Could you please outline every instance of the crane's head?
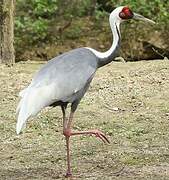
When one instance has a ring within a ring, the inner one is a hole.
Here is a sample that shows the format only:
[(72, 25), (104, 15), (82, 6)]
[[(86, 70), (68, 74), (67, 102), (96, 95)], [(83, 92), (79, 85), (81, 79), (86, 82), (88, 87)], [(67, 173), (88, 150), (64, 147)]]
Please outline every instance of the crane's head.
[(110, 15), (110, 22), (112, 18), (113, 19), (114, 19), (120, 22), (121, 22), (131, 19), (140, 20), (152, 23), (154, 24), (155, 22), (139, 14), (132, 12), (130, 8), (126, 6), (123, 6), (119, 7), (112, 11), (112, 13)]

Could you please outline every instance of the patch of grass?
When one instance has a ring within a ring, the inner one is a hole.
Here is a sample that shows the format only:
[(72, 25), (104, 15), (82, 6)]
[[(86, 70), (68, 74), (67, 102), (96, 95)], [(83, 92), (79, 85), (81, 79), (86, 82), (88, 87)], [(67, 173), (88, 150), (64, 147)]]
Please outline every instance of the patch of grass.
[[(118, 180), (135, 179), (168, 179), (169, 163), (169, 130), (169, 115), (168, 117), (169, 107), (168, 96), (169, 82), (168, 78), (169, 74), (169, 61), (144, 61), (133, 63), (113, 63), (99, 70), (91, 85), (91, 87), (80, 104), (74, 118), (74, 130), (99, 129), (106, 133), (111, 143), (110, 145), (105, 145), (94, 137), (85, 136), (71, 138), (71, 143), (72, 165), (74, 174), (81, 179), (120, 179)], [(15, 111), (18, 100), (17, 94), (22, 89), (31, 81), (32, 74), (43, 64), (33, 63), (18, 63), (12, 67), (0, 66), (0, 81), (1, 85), (0, 100), (0, 131), (1, 129), (0, 144), (0, 173), (1, 179), (39, 179), (63, 179), (66, 168), (66, 159), (65, 140), (62, 134), (62, 116), (60, 108), (47, 109), (43, 111), (36, 117), (32, 121), (28, 122), (27, 127), (21, 135), (17, 136), (15, 132), (15, 126), (16, 122)]]

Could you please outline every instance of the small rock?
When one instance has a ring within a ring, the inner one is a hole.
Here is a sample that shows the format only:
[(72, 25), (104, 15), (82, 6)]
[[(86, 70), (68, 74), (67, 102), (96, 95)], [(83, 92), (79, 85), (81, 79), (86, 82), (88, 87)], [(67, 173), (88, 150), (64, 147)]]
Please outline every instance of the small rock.
[(102, 49), (104, 49), (106, 47), (103, 45), (98, 46)]
[(164, 60), (169, 60), (167, 57), (164, 57), (163, 61)]
[(126, 63), (125, 59), (122, 57), (116, 57), (115, 60), (118, 61), (125, 63)]
[(117, 111), (120, 109), (117, 107), (113, 107), (112, 110)]

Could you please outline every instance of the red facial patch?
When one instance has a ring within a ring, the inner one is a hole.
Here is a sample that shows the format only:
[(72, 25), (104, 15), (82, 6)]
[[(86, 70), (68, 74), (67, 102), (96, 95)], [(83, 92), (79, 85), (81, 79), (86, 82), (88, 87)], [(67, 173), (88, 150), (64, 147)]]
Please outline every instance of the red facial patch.
[(120, 13), (119, 12), (119, 17), (122, 19), (131, 19), (133, 17), (133, 13), (128, 7), (124, 7)]

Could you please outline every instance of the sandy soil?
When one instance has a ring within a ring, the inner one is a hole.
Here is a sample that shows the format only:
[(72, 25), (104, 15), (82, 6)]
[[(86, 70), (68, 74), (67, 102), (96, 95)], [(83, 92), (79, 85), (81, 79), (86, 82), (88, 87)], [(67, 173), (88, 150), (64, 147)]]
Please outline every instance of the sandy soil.
[[(106, 145), (93, 137), (75, 137), (71, 139), (72, 151), (72, 167), (74, 175), (74, 179), (88, 179), (93, 180), (98, 179), (115, 180), (142, 179), (165, 180), (169, 179), (169, 95), (169, 61), (165, 60), (150, 61), (130, 62), (126, 63), (116, 62), (106, 66), (98, 71), (93, 81), (89, 90), (83, 99), (75, 115), (74, 122), (74, 130), (85, 130), (91, 128), (97, 128), (106, 133), (111, 142), (111, 145)], [(15, 111), (18, 100), (18, 93), (22, 89), (29, 83), (33, 74), (43, 64), (31, 62), (18, 63), (11, 67), (0, 65), (0, 130), (0, 179), (4, 180), (13, 179), (11, 180), (20, 179), (24, 180), (33, 179), (45, 180), (56, 179), (64, 179), (64, 174), (66, 169), (65, 142), (62, 133), (62, 115), (59, 107), (51, 109), (47, 108), (32, 121), (28, 123), (27, 127), (21, 135), (17, 136), (15, 132), (15, 122), (16, 124)]]

